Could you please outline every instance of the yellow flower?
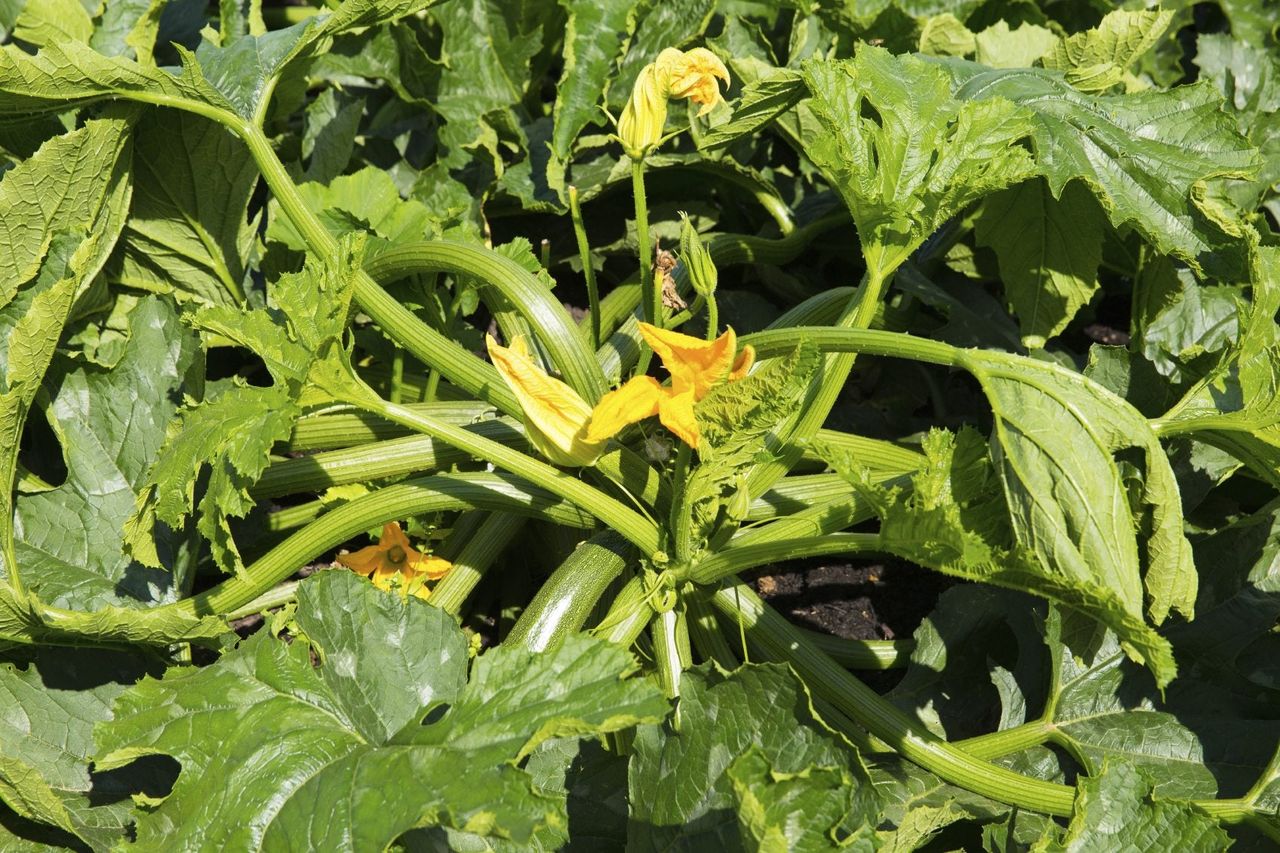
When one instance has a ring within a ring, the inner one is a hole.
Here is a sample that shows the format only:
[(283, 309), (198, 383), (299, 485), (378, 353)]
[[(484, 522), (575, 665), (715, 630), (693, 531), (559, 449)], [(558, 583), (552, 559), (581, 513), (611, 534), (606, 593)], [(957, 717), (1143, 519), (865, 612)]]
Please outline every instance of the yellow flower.
[(398, 587), (407, 590), (419, 598), (426, 599), (430, 592), (424, 581), (441, 579), (453, 566), (448, 560), (422, 553), (412, 548), (408, 539), (397, 522), (387, 522), (377, 545), (371, 545), (350, 554), (338, 555), (338, 562), (361, 575), (371, 578), (374, 585), (383, 590), (390, 590)]
[(722, 61), (706, 48), (695, 48), (684, 53), (668, 48), (659, 55), (657, 63), (667, 74), (668, 98), (687, 98), (701, 106), (698, 116), (705, 115), (723, 100), (718, 81), (723, 80), (727, 85), (730, 80), (729, 72)]
[(727, 84), (730, 79), (727, 68), (715, 55), (705, 48), (695, 48), (686, 52), (671, 47), (662, 51), (654, 62), (644, 67), (638, 76), (618, 124), (618, 134), (628, 155), (637, 160), (660, 142), (666, 121), (668, 100), (675, 98), (688, 98), (702, 107), (698, 114), (703, 116), (723, 100), (718, 81), (722, 80)]
[(688, 445), (697, 449), (700, 437), (693, 407), (719, 383), (739, 380), (746, 375), (754, 361), (754, 351), (749, 345), (737, 353), (735, 334), (731, 328), (712, 342), (641, 323), (640, 331), (671, 375), (671, 387), (664, 387), (656, 379), (646, 376), (635, 377), (618, 389), (604, 396), (596, 407), (587, 431), (587, 441), (603, 441), (630, 424), (656, 414), (664, 425)]
[(501, 346), (491, 337), (487, 337), (486, 343), (492, 362), (517, 397), (525, 416), (526, 433), (532, 445), (554, 463), (569, 466), (588, 466), (597, 459), (608, 436), (598, 440), (587, 439), (587, 425), (592, 415), (592, 407), (569, 386), (545, 373), (533, 360), (522, 338), (517, 338), (509, 348)]

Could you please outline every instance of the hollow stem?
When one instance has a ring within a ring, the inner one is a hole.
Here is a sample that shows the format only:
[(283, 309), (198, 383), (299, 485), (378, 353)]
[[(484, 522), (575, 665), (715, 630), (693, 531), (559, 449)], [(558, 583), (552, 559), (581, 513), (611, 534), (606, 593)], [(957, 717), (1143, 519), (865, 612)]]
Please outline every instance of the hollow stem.
[(571, 185), (567, 188), (571, 217), (574, 229), (588, 297), (589, 317), (591, 325), (591, 339), (593, 349), (599, 349), (602, 337), (600, 303), (596, 279), (591, 259), (589, 243), (582, 214), (577, 188)]
[(649, 239), (649, 227), (644, 178), (644, 159), (632, 159), (632, 185), (637, 233), (640, 280), (645, 290), (642, 297), (643, 315), (646, 321), (653, 325), (660, 325), (660, 306), (661, 292), (654, 286), (652, 273), (653, 261)]

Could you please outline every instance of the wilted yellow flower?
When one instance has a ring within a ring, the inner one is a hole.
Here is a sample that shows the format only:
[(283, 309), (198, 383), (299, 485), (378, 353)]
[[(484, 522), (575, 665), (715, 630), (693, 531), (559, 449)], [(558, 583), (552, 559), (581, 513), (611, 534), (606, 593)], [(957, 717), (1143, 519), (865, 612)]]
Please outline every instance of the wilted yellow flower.
[(604, 396), (596, 408), (587, 433), (588, 440), (595, 440), (615, 434), (625, 426), (656, 414), (662, 423), (685, 443), (696, 449), (701, 439), (693, 407), (719, 383), (739, 380), (746, 375), (754, 361), (754, 349), (748, 346), (737, 352), (735, 334), (731, 328), (712, 342), (642, 323), (639, 330), (671, 375), (671, 387), (664, 387), (656, 379), (646, 376), (635, 377), (618, 389)]
[(525, 416), (526, 435), (535, 448), (554, 463), (569, 466), (583, 466), (592, 464), (600, 454), (604, 442), (609, 436), (593, 440), (587, 438), (587, 427), (592, 415), (592, 407), (565, 383), (550, 376), (534, 362), (522, 338), (517, 338), (510, 347), (502, 347), (491, 337), (487, 337), (486, 344), (492, 362), (517, 397)]
[(705, 48), (697, 48), (684, 52), (668, 48), (658, 56), (657, 65), (667, 74), (668, 98), (687, 98), (701, 106), (698, 115), (705, 115), (724, 100), (717, 80), (723, 80), (727, 85), (730, 80), (728, 70), (721, 60)]
[(430, 592), (424, 581), (441, 579), (452, 567), (452, 563), (442, 558), (425, 554), (413, 549), (407, 537), (397, 522), (387, 522), (377, 545), (371, 545), (350, 554), (338, 555), (338, 562), (361, 575), (371, 578), (375, 586), (384, 590), (391, 590), (398, 584), (400, 588), (409, 590), (417, 597), (426, 599)]
[(717, 80), (730, 81), (728, 70), (715, 54), (704, 48), (694, 48), (688, 52), (669, 47), (662, 51), (654, 62), (644, 67), (638, 76), (618, 124), (618, 134), (629, 156), (638, 159), (659, 143), (666, 120), (668, 99), (687, 98), (702, 106), (698, 115), (704, 115), (723, 99)]

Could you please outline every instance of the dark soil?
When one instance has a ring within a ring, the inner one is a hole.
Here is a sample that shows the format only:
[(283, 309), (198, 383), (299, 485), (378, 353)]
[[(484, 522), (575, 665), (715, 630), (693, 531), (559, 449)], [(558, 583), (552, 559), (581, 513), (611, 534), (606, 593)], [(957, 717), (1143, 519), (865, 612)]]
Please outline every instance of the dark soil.
[(753, 573), (752, 586), (777, 609), (798, 625), (848, 639), (884, 639), (909, 638), (925, 616), (932, 610), (940, 593), (956, 582), (905, 561), (841, 562), (815, 559), (790, 561), (770, 566)]

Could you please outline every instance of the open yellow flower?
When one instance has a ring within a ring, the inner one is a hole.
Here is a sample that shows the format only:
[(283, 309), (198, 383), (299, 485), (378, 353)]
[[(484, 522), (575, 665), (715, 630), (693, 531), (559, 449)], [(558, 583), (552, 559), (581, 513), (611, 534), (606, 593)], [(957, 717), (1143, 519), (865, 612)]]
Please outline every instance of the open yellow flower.
[(639, 159), (660, 142), (666, 121), (668, 101), (673, 98), (687, 98), (702, 106), (698, 114), (703, 116), (723, 100), (718, 81), (722, 80), (727, 84), (730, 79), (727, 69), (718, 57), (705, 48), (694, 48), (688, 52), (669, 47), (662, 51), (653, 63), (645, 66), (638, 76), (618, 124), (618, 134), (629, 156)]
[(532, 446), (554, 463), (569, 466), (583, 466), (592, 464), (600, 454), (608, 437), (588, 439), (587, 426), (592, 416), (592, 407), (565, 383), (550, 376), (535, 363), (523, 339), (517, 337), (509, 348), (501, 346), (491, 337), (487, 337), (486, 345), (493, 364), (517, 397), (525, 416), (526, 433)]
[(350, 554), (338, 555), (338, 562), (361, 575), (371, 578), (375, 586), (384, 590), (391, 590), (398, 584), (400, 588), (411, 590), (415, 596), (426, 600), (430, 592), (424, 581), (441, 579), (452, 567), (450, 561), (414, 550), (398, 522), (387, 522), (377, 545), (371, 545)]
[(697, 449), (700, 437), (693, 407), (718, 384), (744, 378), (754, 361), (754, 351), (749, 345), (738, 353), (732, 328), (711, 342), (640, 322), (640, 332), (661, 359), (672, 377), (670, 388), (647, 376), (636, 377), (603, 397), (594, 409), (566, 384), (548, 375), (535, 363), (522, 339), (516, 339), (510, 348), (501, 346), (490, 336), (486, 343), (493, 363), (522, 406), (527, 436), (536, 449), (554, 463), (570, 467), (594, 464), (608, 440), (629, 425), (656, 414), (664, 425), (689, 445)]
[(671, 387), (665, 387), (652, 377), (645, 376), (635, 377), (618, 389), (604, 396), (596, 407), (587, 429), (587, 441), (602, 441), (630, 424), (654, 415), (681, 440), (696, 449), (701, 438), (693, 407), (718, 384), (744, 378), (754, 361), (754, 351), (749, 345), (737, 353), (735, 334), (731, 328), (712, 342), (641, 323), (640, 331), (671, 375)]

